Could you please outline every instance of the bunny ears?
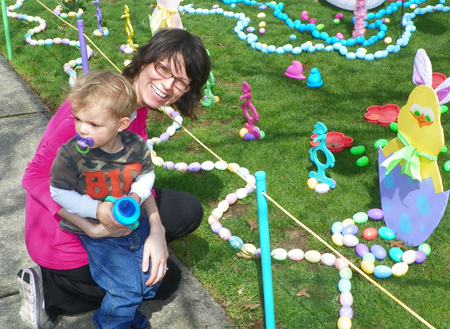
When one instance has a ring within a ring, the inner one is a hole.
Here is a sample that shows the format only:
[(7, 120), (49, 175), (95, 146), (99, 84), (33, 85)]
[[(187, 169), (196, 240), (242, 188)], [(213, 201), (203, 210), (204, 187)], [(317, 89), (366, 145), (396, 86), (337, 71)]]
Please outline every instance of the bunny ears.
[[(414, 60), (413, 75), (412, 80), (414, 84), (419, 85), (423, 85), (432, 86), (432, 67), (431, 62), (424, 49), (418, 49)], [(438, 97), (440, 105), (444, 104), (450, 101), (450, 78), (448, 78), (437, 87), (436, 87), (435, 91)]]

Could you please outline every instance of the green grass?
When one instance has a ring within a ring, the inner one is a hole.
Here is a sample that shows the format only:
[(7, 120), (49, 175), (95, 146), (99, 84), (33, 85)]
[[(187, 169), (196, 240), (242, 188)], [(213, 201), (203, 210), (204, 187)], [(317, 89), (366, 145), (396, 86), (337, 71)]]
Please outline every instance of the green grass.
[[(185, 120), (185, 126), (225, 161), (237, 163), (254, 173), (261, 170), (267, 172), (267, 193), (293, 215), (331, 244), (331, 224), (380, 205), (377, 164), (377, 151), (373, 145), (379, 138), (392, 139), (396, 134), (388, 128), (364, 121), (365, 109), (372, 105), (396, 104), (403, 107), (415, 85), (411, 82), (414, 56), (418, 48), (424, 48), (432, 61), (433, 71), (450, 75), (449, 13), (434, 13), (416, 17), (413, 22), (417, 28), (406, 47), (396, 54), (375, 61), (349, 60), (336, 53), (264, 54), (252, 49), (233, 32), (237, 20), (219, 15), (184, 14), (182, 18), (185, 28), (201, 37), (211, 55), (216, 83), (212, 91), (222, 100), (211, 107), (204, 108), (197, 121)], [(236, 251), (211, 232), (206, 220), (211, 212), (226, 195), (245, 185), (239, 177), (227, 171), (201, 172), (197, 174), (168, 171), (158, 168), (156, 186), (187, 191), (197, 196), (202, 202), (205, 212), (204, 222), (196, 232), (181, 241), (172, 243), (176, 253), (192, 270), (194, 274), (227, 311), (236, 324), (243, 327), (259, 328), (263, 325), (264, 317), (260, 260), (245, 260), (236, 256)], [(306, 262), (272, 261), (276, 328), (336, 328), (339, 308), (337, 284), (339, 277), (336, 269)], [(437, 229), (427, 241), (433, 252), (424, 264), (411, 266), (407, 274), (401, 278), (375, 279), (383, 287), (437, 328), (448, 328), (448, 310), (450, 306), (448, 275), (450, 259), (449, 235), (450, 225), (447, 211)], [(9, 22), (14, 54), (11, 64), (53, 111), (61, 104), (61, 90), (67, 87), (68, 78), (62, 69), (63, 63), (81, 56), (76, 49), (62, 46), (31, 47), (24, 43), (23, 36), (33, 24), (11, 18)], [(337, 183), (336, 189), (320, 196), (306, 187), (309, 170), (317, 170), (309, 158), (309, 140), (317, 121), (323, 122), (329, 130), (342, 132), (354, 139), (353, 145), (363, 145), (370, 160), (368, 167), (356, 167), (356, 158), (347, 149), (335, 155), (336, 166), (326, 171)], [(353, 328), (426, 328), (423, 324), (360, 275), (353, 273)], [(126, 43), (125, 21), (120, 19), (124, 4), (129, 4), (135, 43), (144, 44), (150, 35), (148, 15), (152, 13), (155, 2), (105, 1), (101, 3), (104, 25), (110, 30), (111, 36), (100, 38), (90, 37), (118, 67), (122, 68), (124, 60), (132, 58), (120, 52), (119, 45)], [(341, 31), (347, 38), (352, 32), (351, 13), (332, 6), (323, 0), (317, 2), (300, 0), (285, 3), (284, 11), (295, 21), (305, 9), (331, 36)], [(269, 202), (271, 247), (296, 248), (329, 252), (326, 248)], [(258, 230), (251, 231), (247, 220), (257, 220), (256, 196), (252, 194), (228, 210), (222, 223), (245, 242), (259, 246)], [(165, 160), (190, 163), (216, 159), (185, 133), (179, 131), (169, 142), (156, 147), (157, 154)], [(241, 81), (247, 81), (252, 89), (252, 100), (261, 118), (257, 124), (267, 135), (262, 141), (245, 142), (237, 135), (246, 121), (241, 109)], [(291, 29), (272, 15), (272, 10), (266, 9), (266, 34), (259, 37), (261, 42), (278, 46), (290, 43), (296, 46), (313, 39), (310, 34)], [(64, 25), (36, 2), (28, 0), (19, 12), (37, 14), (47, 21), (48, 28), (38, 38), (66, 37), (77, 40), (77, 32)], [(321, 88), (308, 88), (305, 81), (285, 78), (284, 72), (294, 59), (303, 62), (305, 77), (313, 67), (319, 68), (324, 84)], [(159, 136), (172, 122), (161, 113), (153, 113), (148, 126), (149, 137)], [(400, 12), (390, 16), (387, 35), (396, 40), (400, 33)], [(90, 35), (97, 26), (94, 6), (88, 5), (88, 13), (84, 16), (86, 33)], [(89, 63), (91, 69), (115, 69), (96, 51)], [(257, 27), (257, 7), (238, 4), (234, 12), (242, 12), (252, 19), (251, 25)], [(441, 154), (438, 160), (445, 190), (450, 188), (450, 175), (442, 170), (444, 163), (449, 160), (449, 154)], [(336, 248), (358, 266), (360, 261), (351, 248)], [(211, 8), (216, 1), (202, 0), (195, 3), (196, 8)], [(338, 12), (345, 14), (342, 23), (336, 27), (331, 21)], [(450, 128), (449, 113), (441, 115), (445, 133)], [(366, 48), (371, 53), (386, 47), (379, 42)], [(295, 295), (304, 288), (308, 290), (309, 297)], [(361, 224), (360, 230), (371, 225), (379, 228), (382, 223)], [(0, 51), (6, 58), (6, 44), (0, 43)], [(379, 239), (375, 241), (387, 248), (389, 244)], [(230, 6), (217, 2), (224, 10), (230, 10)], [(44, 1), (53, 10), (56, 2)], [(295, 42), (288, 39), (291, 34), (298, 35)], [(374, 31), (367, 30), (366, 37), (374, 36)], [(438, 4), (432, 0), (420, 6)], [(393, 266), (387, 260), (378, 263)]]

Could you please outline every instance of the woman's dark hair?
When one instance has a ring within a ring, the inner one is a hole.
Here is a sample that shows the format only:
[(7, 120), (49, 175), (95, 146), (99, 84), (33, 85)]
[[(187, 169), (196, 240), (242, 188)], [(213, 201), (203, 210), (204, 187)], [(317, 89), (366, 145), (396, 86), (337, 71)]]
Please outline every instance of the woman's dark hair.
[(203, 95), (202, 90), (208, 79), (211, 69), (211, 62), (208, 54), (200, 38), (182, 29), (172, 29), (168, 30), (161, 30), (146, 44), (138, 48), (137, 52), (132, 61), (123, 71), (123, 75), (133, 82), (138, 78), (142, 67), (150, 63), (154, 63), (166, 59), (171, 62), (179, 69), (180, 63), (180, 54), (184, 61), (187, 75), (192, 80), (190, 84), (191, 91), (183, 95), (174, 106), (183, 114), (192, 118), (195, 118), (199, 106), (199, 102)]

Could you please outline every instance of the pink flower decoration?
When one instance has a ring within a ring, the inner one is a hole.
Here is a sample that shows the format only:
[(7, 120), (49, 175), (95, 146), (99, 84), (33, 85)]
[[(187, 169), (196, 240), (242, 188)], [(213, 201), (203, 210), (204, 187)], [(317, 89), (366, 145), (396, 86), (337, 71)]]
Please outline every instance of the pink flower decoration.
[[(353, 139), (350, 137), (346, 136), (342, 133), (338, 132), (328, 132), (326, 135), (326, 140), (325, 142), (326, 146), (331, 152), (336, 153), (342, 151), (345, 147), (349, 147), (352, 145)], [(311, 134), (311, 139), (310, 143), (311, 147), (317, 146), (320, 142), (313, 142), (314, 140), (317, 136), (317, 134), (313, 134), (312, 136)]]
[(398, 121), (397, 120), (400, 109), (398, 105), (392, 104), (386, 104), (388, 105), (381, 106), (377, 105), (371, 106), (367, 108), (367, 112), (364, 116), (366, 121), (372, 123), (377, 123), (383, 126), (389, 126), (390, 123)]

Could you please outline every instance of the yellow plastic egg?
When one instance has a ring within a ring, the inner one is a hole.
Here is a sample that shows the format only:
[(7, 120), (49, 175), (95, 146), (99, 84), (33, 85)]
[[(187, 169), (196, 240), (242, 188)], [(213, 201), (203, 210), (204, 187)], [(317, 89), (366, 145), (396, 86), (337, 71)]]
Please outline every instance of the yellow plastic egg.
[(249, 132), (248, 131), (246, 128), (242, 128), (239, 133), (239, 136), (242, 138), (244, 138), (244, 135)]
[(399, 277), (405, 275), (408, 270), (409, 267), (407, 263), (403, 262), (398, 262), (400, 263), (397, 263), (392, 266), (392, 274), (397, 277)]
[(258, 13), (257, 16), (259, 18), (265, 18), (266, 16), (266, 14), (264, 13)]
[(367, 260), (363, 260), (360, 265), (362, 270), (367, 274), (372, 274), (374, 270), (375, 266), (371, 261)]
[(259, 23), (259, 27), (262, 28), (264, 28), (266, 25), (267, 24), (263, 21)]
[(384, 43), (387, 44), (391, 44), (392, 42), (392, 38), (391, 37), (387, 37), (384, 39)]
[(314, 178), (309, 178), (307, 181), (307, 185), (309, 189), (314, 190), (318, 183), (318, 181)]
[(68, 16), (72, 18), (76, 17), (76, 13), (74, 11), (70, 11), (68, 14)]
[(313, 46), (313, 43), (311, 41), (307, 41), (306, 44), (310, 45), (308, 46)]
[(214, 96), (215, 98), (215, 102), (218, 103), (220, 102), (220, 98), (218, 96)]
[(239, 164), (235, 163), (229, 163), (228, 168), (229, 171), (232, 172), (237, 172), (239, 170), (240, 166)]
[(340, 233), (334, 233), (332, 236), (332, 242), (337, 246), (343, 246), (343, 235)]
[(354, 220), (350, 218), (347, 218), (343, 220), (342, 223), (344, 227), (348, 226), (349, 225), (353, 225), (355, 224)]
[(385, 18), (384, 24), (385, 23), (386, 24), (390, 23), (390, 19), (389, 18)]
[(337, 322), (337, 328), (340, 329), (350, 329), (352, 326), (352, 322), (350, 318), (351, 317), (345, 316), (340, 316)]

